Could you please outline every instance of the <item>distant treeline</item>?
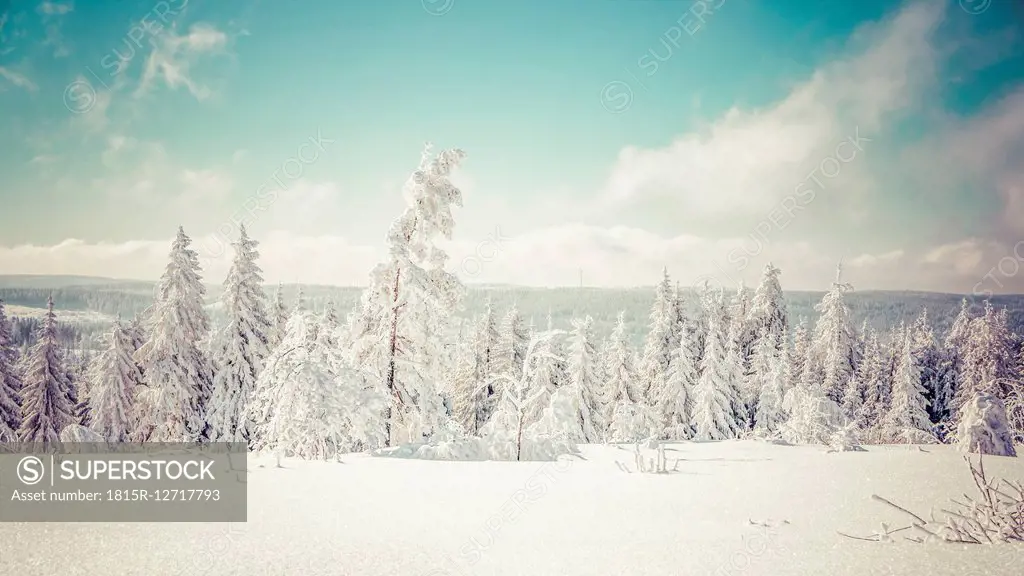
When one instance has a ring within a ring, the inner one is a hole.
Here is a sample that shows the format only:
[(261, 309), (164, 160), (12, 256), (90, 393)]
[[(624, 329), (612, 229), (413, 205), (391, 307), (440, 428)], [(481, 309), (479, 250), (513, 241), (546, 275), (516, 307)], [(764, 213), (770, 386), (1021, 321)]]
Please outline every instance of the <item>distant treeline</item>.
[(129, 291), (119, 287), (84, 286), (53, 289), (21, 288), (0, 288), (0, 299), (9, 305), (13, 305), (43, 309), (47, 308), (47, 300), (52, 294), (57, 310), (92, 311), (112, 316), (120, 314), (124, 317), (130, 318), (146, 309), (153, 301), (153, 292), (143, 290)]
[[(493, 307), (502, 313), (515, 305), (528, 323), (532, 319), (537, 329), (546, 329), (549, 312), (556, 328), (568, 328), (573, 317), (583, 314), (593, 316), (595, 333), (602, 338), (611, 332), (619, 311), (625, 311), (625, 320), (635, 345), (640, 342), (647, 328), (649, 311), (653, 300), (653, 288), (537, 288), (508, 286), (504, 287), (470, 287), (456, 316), (453, 329), (482, 313), (489, 298)], [(74, 286), (50, 290), (39, 288), (0, 288), (0, 298), (10, 305), (45, 309), (47, 299), (52, 293), (59, 318), (61, 310), (95, 312), (129, 319), (142, 312), (153, 303), (153, 285), (136, 282), (131, 284)], [(929, 312), (929, 322), (940, 339), (948, 331), (959, 308), (960, 295), (922, 292), (854, 291), (845, 296), (857, 327), (864, 321), (883, 334), (905, 322), (910, 324), (925, 307)], [(300, 290), (305, 308), (320, 312), (330, 300), (342, 321), (357, 301), (363, 289), (356, 287), (302, 286), (292, 284), (283, 287), (283, 297), (289, 310), (295, 306)], [(822, 292), (785, 292), (790, 325), (795, 325), (801, 316), (806, 316), (813, 326), (819, 314), (813, 307), (821, 300)], [(1007, 307), (1009, 314), (1009, 326), (1015, 333), (1024, 335), (1024, 295), (993, 296), (992, 303), (997, 309)], [(77, 327), (79, 340), (89, 349), (110, 326), (100, 322), (76, 320), (69, 323)], [(211, 286), (206, 299), (210, 316), (216, 327), (224, 319), (218, 304), (220, 287)], [(265, 286), (268, 300), (274, 302), (277, 286)], [(695, 306), (697, 301), (694, 296), (689, 302)]]

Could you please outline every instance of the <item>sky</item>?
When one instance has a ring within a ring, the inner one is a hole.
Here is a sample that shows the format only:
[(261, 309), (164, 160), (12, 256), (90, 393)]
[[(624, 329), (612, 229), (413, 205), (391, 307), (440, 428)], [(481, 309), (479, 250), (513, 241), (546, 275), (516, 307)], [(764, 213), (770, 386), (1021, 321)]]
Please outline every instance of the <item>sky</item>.
[(401, 186), (417, 167), (424, 146), (465, 149), (466, 159), (453, 177), (465, 197), (448, 250), (449, 268), (467, 283), (612, 286), (653, 285), (664, 267), (682, 284), (755, 285), (768, 261), (781, 268), (785, 290), (824, 290), (834, 281), (837, 263), (855, 289), (1024, 293), (1024, 4), (1007, 0), (557, 0), (429, 0), (268, 2), (264, 0), (64, 1), (0, 0), (0, 270), (0, 274), (67, 274), (153, 280), (161, 274), (178, 225), (194, 239), (208, 283), (223, 281), (240, 221), (258, 241), (267, 282), (363, 286), (373, 265), (385, 256), (384, 234), (405, 206)]

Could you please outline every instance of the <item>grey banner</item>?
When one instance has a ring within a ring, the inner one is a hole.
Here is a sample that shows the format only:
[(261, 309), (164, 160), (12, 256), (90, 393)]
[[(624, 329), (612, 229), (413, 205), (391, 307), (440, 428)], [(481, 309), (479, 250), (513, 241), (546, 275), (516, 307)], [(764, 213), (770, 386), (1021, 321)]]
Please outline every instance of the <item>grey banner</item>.
[(175, 444), (168, 443), (128, 444), (63, 443), (49, 445), (0, 442), (0, 522), (245, 522), (247, 506), (247, 448), (244, 443)]

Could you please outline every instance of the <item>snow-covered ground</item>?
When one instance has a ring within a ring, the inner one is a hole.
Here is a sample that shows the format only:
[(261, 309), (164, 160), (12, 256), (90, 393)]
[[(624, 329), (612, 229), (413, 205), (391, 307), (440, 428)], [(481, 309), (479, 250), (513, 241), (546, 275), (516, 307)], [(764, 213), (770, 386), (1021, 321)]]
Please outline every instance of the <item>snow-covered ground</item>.
[[(545, 463), (423, 461), (352, 455), (342, 463), (286, 461), (280, 470), (270, 461), (250, 460), (248, 523), (222, 524), (0, 524), (0, 574), (13, 576), (130, 575), (165, 576), (474, 575), (588, 576), (603, 575), (897, 575), (1018, 576), (1024, 572), (1024, 547), (932, 544), (865, 542), (839, 536), (836, 530), (868, 537), (885, 521), (893, 527), (905, 524), (905, 518), (870, 497), (878, 493), (920, 514), (974, 488), (961, 455), (950, 447), (868, 447), (868, 452), (826, 453), (824, 448), (778, 446), (750, 441), (670, 445), (669, 459), (680, 459), (676, 473), (659, 475), (623, 472), (615, 461), (633, 466), (632, 447), (584, 446), (580, 457)], [(989, 475), (1024, 480), (1024, 460), (990, 457), (985, 460)]]

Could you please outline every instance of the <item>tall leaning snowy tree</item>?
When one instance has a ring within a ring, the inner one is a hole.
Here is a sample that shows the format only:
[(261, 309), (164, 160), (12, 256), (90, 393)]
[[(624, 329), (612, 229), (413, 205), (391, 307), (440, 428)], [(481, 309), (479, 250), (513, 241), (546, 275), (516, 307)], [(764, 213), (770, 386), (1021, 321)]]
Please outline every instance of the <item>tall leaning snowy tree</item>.
[(192, 242), (180, 226), (169, 255), (169, 262), (159, 282), (157, 297), (149, 316), (149, 340), (136, 352), (136, 358), (143, 367), (147, 384), (139, 400), (145, 404), (145, 421), (140, 424), (143, 439), (152, 442), (192, 442), (205, 440), (207, 435), (206, 408), (212, 385), (212, 372), (209, 360), (201, 347), (209, 332), (209, 320), (204, 307), (205, 287), (202, 283), (197, 253), (190, 247)]
[(247, 422), (247, 406), (253, 399), (255, 387), (269, 353), (273, 326), (266, 309), (266, 297), (262, 287), (263, 278), (262, 271), (256, 261), (259, 255), (256, 240), (251, 240), (242, 224), (239, 239), (234, 244), (234, 259), (225, 282), (223, 296), (224, 309), (227, 314), (227, 324), (219, 338), (216, 362), (219, 368), (213, 382), (213, 389), (207, 417), (212, 442), (249, 442), (251, 438), (251, 424)]
[(107, 348), (96, 360), (90, 368), (90, 385), (88, 389), (88, 401), (91, 408), (89, 427), (110, 442), (129, 442), (136, 427), (133, 405), (137, 387), (141, 381), (141, 374), (132, 356), (135, 350), (131, 332), (118, 318), (115, 322), (110, 334)]
[(17, 438), (17, 433), (21, 420), (21, 401), (20, 392), (22, 388), (21, 377), (17, 368), (19, 358), (17, 345), (14, 340), (11, 322), (7, 317), (3, 300), (0, 300), (0, 442), (14, 442)]
[(403, 213), (392, 225), (387, 237), (389, 256), (371, 272), (370, 285), (363, 294), (353, 349), (353, 364), (370, 368), (388, 398), (385, 413), (387, 447), (403, 441), (421, 441), (439, 431), (446, 413), (439, 390), (440, 374), (426, 373), (421, 356), (425, 347), (423, 326), (430, 326), (432, 334), (442, 334), (464, 290), (459, 280), (444, 269), (448, 255), (434, 244), (437, 239), (451, 239), (454, 226), (452, 206), (462, 206), (462, 192), (450, 182), (450, 175), (466, 155), (460, 149), (446, 150), (431, 158), (429, 144), (424, 150), (419, 167), (405, 184), (404, 191), (408, 205)]
[(22, 394), (21, 423), (18, 432), (18, 441), (51, 444), (58, 442), (60, 433), (68, 425), (77, 423), (74, 413), (75, 406), (72, 398), (71, 385), (61, 356), (58, 338), (58, 327), (52, 296), (48, 300), (48, 310), (39, 328), (36, 343), (27, 356)]

